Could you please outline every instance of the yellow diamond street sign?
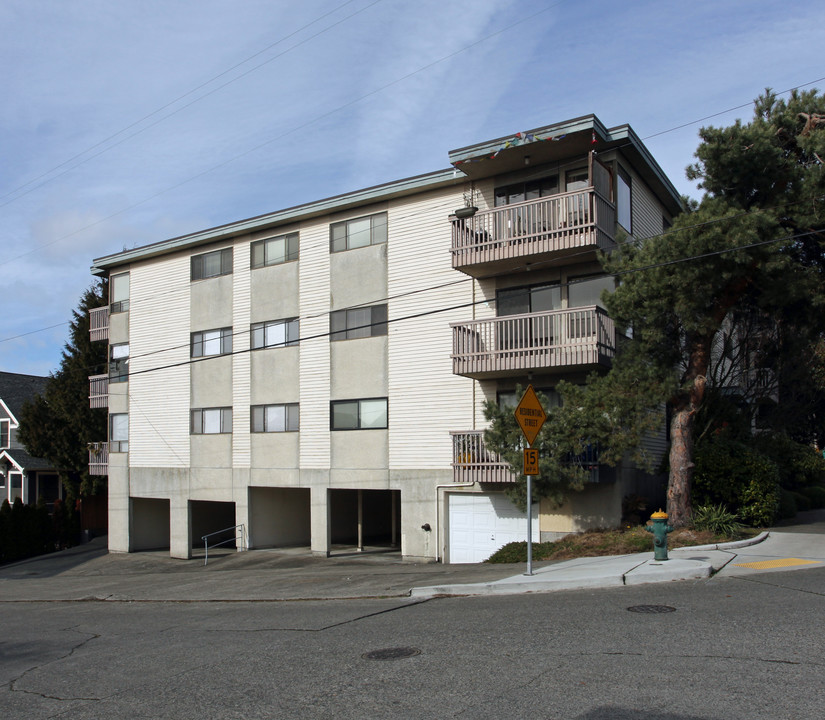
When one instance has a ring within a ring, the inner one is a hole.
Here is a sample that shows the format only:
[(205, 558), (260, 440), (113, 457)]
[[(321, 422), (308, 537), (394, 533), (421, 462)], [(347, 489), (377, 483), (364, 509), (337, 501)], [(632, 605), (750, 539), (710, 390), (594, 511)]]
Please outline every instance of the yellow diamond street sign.
[(546, 419), (546, 414), (532, 386), (528, 385), (527, 389), (514, 412), (516, 420), (529, 444), (534, 442)]

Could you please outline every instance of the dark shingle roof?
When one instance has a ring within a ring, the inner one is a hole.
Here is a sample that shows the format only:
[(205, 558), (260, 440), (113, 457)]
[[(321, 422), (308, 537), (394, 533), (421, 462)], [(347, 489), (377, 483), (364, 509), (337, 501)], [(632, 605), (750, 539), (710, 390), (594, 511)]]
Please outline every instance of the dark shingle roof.
[(4, 372), (0, 372), (0, 398), (19, 421), (19, 413), (25, 401), (30, 400), (37, 394), (42, 394), (48, 377), (21, 374)]
[(48, 460), (31, 456), (24, 449), (17, 448), (3, 450), (2, 453), (9, 456), (26, 471), (52, 469), (52, 465)]

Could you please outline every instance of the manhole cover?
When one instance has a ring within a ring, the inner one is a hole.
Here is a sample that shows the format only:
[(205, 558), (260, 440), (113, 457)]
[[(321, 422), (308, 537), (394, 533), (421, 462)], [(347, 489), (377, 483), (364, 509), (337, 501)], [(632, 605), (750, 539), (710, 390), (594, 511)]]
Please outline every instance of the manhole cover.
[(639, 605), (628, 607), (627, 610), (631, 612), (647, 614), (655, 614), (668, 613), (676, 611), (676, 608), (664, 605)]
[(400, 647), (396, 648), (389, 648), (376, 650), (368, 652), (362, 655), (363, 659), (376, 660), (396, 660), (415, 656), (421, 653), (420, 649), (412, 647)]

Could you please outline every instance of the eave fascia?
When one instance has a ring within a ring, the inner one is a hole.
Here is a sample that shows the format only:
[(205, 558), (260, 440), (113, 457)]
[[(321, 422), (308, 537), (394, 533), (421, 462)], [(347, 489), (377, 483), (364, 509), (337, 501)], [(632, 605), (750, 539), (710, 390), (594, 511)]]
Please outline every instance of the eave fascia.
[(412, 177), (343, 194), (189, 234), (94, 259), (91, 271), (95, 276), (106, 276), (112, 269), (129, 263), (221, 241), (248, 234), (274, 228), (357, 207), (462, 183), (466, 179), (461, 170), (451, 167), (431, 173)]

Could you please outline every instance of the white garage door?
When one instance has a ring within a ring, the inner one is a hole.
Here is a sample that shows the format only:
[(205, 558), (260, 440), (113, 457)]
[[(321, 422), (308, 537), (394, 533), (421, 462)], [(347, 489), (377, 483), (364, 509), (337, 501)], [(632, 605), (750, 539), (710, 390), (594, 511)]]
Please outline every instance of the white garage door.
[[(507, 543), (515, 541), (526, 541), (527, 535), (526, 513), (520, 510), (503, 494), (468, 494), (454, 493), (449, 496), (449, 563), (476, 563), (483, 562), (494, 552)], [(532, 522), (532, 538), (534, 542), (539, 542), (538, 503), (533, 505)]]

